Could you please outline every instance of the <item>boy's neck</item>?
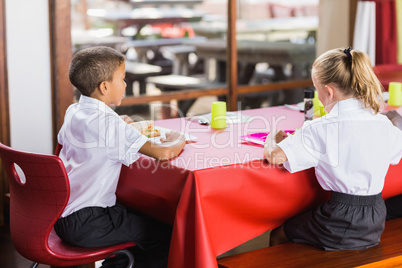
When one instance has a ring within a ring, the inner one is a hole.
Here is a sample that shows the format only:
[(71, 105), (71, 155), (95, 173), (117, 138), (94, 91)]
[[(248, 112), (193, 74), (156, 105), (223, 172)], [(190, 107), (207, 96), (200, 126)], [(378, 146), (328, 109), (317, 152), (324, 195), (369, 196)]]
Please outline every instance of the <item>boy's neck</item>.
[(90, 97), (98, 100), (104, 103), (109, 106), (107, 102), (106, 101), (106, 96), (101, 93), (99, 89), (95, 89), (95, 90), (90, 96)]

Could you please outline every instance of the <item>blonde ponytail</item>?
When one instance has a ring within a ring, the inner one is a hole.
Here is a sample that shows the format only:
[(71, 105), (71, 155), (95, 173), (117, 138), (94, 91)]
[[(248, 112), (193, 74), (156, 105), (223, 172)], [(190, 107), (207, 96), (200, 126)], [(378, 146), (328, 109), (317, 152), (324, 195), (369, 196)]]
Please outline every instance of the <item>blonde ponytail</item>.
[(367, 54), (357, 50), (353, 50), (349, 48), (345, 49), (337, 48), (324, 53), (316, 59), (313, 65), (318, 80), (322, 85), (331, 84), (335, 84), (346, 96), (351, 95), (362, 100), (366, 107), (371, 107), (377, 114), (383, 101), (382, 94), (383, 88), (380, 82), (374, 72), (369, 58)]

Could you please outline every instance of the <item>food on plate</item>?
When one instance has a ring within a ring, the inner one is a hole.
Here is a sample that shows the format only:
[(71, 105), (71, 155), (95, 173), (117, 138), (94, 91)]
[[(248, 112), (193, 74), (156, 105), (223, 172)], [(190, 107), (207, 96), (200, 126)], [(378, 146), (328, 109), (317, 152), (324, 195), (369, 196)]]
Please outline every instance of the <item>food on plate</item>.
[(139, 132), (149, 138), (157, 137), (161, 136), (160, 130), (155, 128), (152, 120), (145, 120), (147, 121), (142, 121), (136, 122), (129, 124), (136, 128)]

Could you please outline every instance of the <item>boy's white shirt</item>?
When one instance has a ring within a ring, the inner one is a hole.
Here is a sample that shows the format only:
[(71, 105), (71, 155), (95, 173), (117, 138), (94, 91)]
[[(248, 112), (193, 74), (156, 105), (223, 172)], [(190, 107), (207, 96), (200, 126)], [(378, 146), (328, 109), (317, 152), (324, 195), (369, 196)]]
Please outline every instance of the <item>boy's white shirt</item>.
[(359, 100), (353, 98), (337, 102), (329, 114), (314, 120), (305, 122), (300, 130), (296, 131), (294, 135), (290, 135), (277, 145), (284, 151), (288, 159), (283, 165), (292, 173), (314, 167), (317, 179), (323, 189), (354, 195), (375, 195), (382, 191), (386, 174), (390, 164), (398, 164), (402, 156), (402, 131), (395, 127), (387, 117), (381, 114), (374, 115), (371, 109), (365, 108), (363, 103)]
[(123, 121), (120, 116), (104, 103), (91, 97), (81, 96), (79, 102), (71, 105), (67, 110), (63, 125), (58, 135), (58, 142), (63, 146), (59, 156), (62, 160), (64, 164), (69, 177), (70, 185), (70, 198), (66, 207), (62, 215), (62, 218), (84, 207), (96, 206), (99, 207), (106, 207), (115, 205), (116, 201), (116, 197), (115, 193), (122, 164), (128, 166), (140, 157), (139, 149), (143, 146), (148, 139), (134, 128)]

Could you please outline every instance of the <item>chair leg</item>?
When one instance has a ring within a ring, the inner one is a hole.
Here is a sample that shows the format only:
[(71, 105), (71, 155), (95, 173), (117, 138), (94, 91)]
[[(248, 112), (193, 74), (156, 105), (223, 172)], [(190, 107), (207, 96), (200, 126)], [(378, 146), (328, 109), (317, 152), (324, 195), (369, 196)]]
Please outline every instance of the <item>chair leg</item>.
[(121, 254), (126, 255), (128, 257), (129, 261), (127, 268), (133, 268), (134, 266), (134, 258), (130, 251), (126, 249), (121, 249), (123, 250), (119, 250), (112, 253), (112, 255), (116, 255)]
[(35, 262), (31, 264), (30, 268), (34, 268), (38, 267), (39, 263)]

